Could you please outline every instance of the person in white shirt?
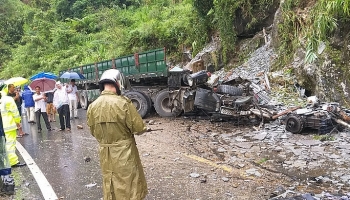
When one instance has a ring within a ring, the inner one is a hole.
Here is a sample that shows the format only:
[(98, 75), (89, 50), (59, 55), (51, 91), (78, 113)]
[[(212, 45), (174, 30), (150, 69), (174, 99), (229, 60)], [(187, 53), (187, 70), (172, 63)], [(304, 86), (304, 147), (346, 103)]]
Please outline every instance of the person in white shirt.
[(77, 87), (75, 84), (75, 79), (71, 79), (70, 85), (67, 85), (67, 91), (69, 100), (69, 104), (70, 116), (72, 119), (74, 115), (74, 118), (78, 118), (77, 113), (77, 105), (79, 100), (78, 96), (78, 92)]
[(41, 127), (40, 118), (42, 114), (47, 130), (50, 131), (52, 130), (48, 118), (46, 111), (46, 101), (47, 99), (44, 93), (41, 93), (40, 88), (38, 85), (35, 89), (36, 93), (33, 95), (33, 99), (35, 103), (35, 108), (34, 108), (37, 124), (39, 134), (42, 130)]
[(66, 129), (66, 127), (69, 132), (71, 128), (70, 121), (69, 102), (68, 95), (65, 88), (63, 88), (60, 81), (58, 81), (57, 80), (56, 85), (57, 90), (55, 91), (54, 96), (53, 103), (59, 115), (60, 127), (60, 129), (58, 130), (62, 131)]

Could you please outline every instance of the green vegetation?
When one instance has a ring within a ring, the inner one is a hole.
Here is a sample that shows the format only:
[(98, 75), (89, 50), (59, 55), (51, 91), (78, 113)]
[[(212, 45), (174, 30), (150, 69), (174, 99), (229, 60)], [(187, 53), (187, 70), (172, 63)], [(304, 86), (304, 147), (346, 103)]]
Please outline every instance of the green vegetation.
[(298, 16), (294, 10), (301, 5), (299, 0), (287, 0), (281, 5), (282, 19), (278, 26), (278, 34), (279, 40), (278, 49), (279, 57), (275, 65), (279, 67), (276, 68), (280, 68), (284, 66), (289, 63), (292, 57), (294, 52), (299, 44), (298, 38), (299, 34), (304, 26), (304, 21)]
[(310, 63), (315, 62), (318, 57), (317, 54), (317, 49), (321, 42), (327, 43), (336, 29), (338, 28), (338, 22), (348, 22), (350, 18), (350, 0), (322, 0), (316, 1), (310, 12), (303, 4), (308, 2), (304, 1), (286, 0), (282, 6), (282, 21), (278, 24), (279, 40), (279, 59), (276, 63), (277, 68), (281, 68), (291, 61), (293, 54), (297, 48), (302, 47), (306, 50), (305, 62)]
[[(75, 66), (107, 59), (119, 56), (161, 47), (165, 47), (168, 51), (168, 55), (176, 57), (182, 53), (182, 47), (191, 47), (193, 42), (197, 41), (197, 50), (201, 49), (207, 40), (209, 32), (192, 5), (192, 1), (144, 1), (133, 0), (121, 1), (109, 1), (79, 0), (74, 1), (56, 0), (40, 0), (32, 1), (27, 5), (20, 2), (5, 0), (0, 0), (6, 2), (5, 7), (14, 10), (23, 7), (23, 11), (5, 13), (5, 18), (1, 17), (1, 23), (0, 35), (9, 36), (0, 38), (0, 49), (1, 53), (0, 62), (2, 69), (0, 73), (0, 78), (8, 78), (12, 76), (22, 76), (26, 77), (43, 70), (57, 72), (63, 69), (67, 69)], [(6, 31), (6, 24), (11, 24), (18, 33)]]
[[(234, 21), (237, 14), (243, 14), (251, 19), (246, 28), (252, 28), (257, 22), (257, 16), (252, 14), (257, 12), (263, 14), (267, 5), (271, 5), (273, 0), (190, 0), (94, 0), (40, 0), (20, 1), (0, 0), (0, 37), (0, 78), (8, 78), (14, 76), (22, 76), (27, 77), (42, 70), (55, 72), (84, 64), (156, 48), (165, 47), (171, 60), (180, 60), (183, 49), (191, 49), (193, 55), (197, 54), (216, 32), (220, 35), (224, 60), (228, 61), (234, 54), (236, 35), (234, 28)], [(216, 56), (221, 59), (221, 55)]]
[(263, 158), (256, 163), (261, 164), (262, 164), (268, 161), (268, 158)]
[(228, 54), (234, 52), (235, 47), (235, 43), (237, 39), (235, 30), (233, 25), (237, 14), (242, 14), (244, 18), (251, 19), (247, 26), (248, 29), (253, 27), (258, 21), (256, 17), (264, 18), (265, 13), (265, 9), (267, 9), (275, 0), (257, 0), (259, 1), (253, 0), (214, 0), (214, 17), (213, 21), (217, 24), (216, 28), (220, 33), (220, 38), (222, 42), (223, 52), (223, 57), (225, 61), (228, 59)]
[[(22, 76), (27, 77), (42, 70), (55, 72), (84, 64), (99, 61), (150, 49), (163, 47), (167, 48), (167, 54), (170, 59), (175, 61), (180, 60), (183, 51), (190, 49), (193, 55), (197, 54), (214, 35), (219, 35), (222, 48), (215, 57), (227, 63), (232, 57), (240, 58), (244, 61), (245, 56), (236, 51), (237, 32), (236, 34), (237, 17), (244, 21), (245, 30), (255, 30), (256, 26), (270, 14), (266, 11), (273, 5), (278, 5), (279, 0), (112, 0), (26, 0), (22, 1), (0, 0), (0, 78), (5, 79), (14, 76)], [(321, 41), (328, 45), (329, 38), (340, 22), (347, 22), (350, 18), (349, 8), (350, 0), (321, 0), (315, 1), (285, 0), (282, 6), (282, 19), (278, 25), (279, 51), (277, 66), (282, 67), (289, 63), (296, 49), (302, 47), (307, 50), (305, 61), (314, 62), (317, 58), (316, 51)]]
[(316, 140), (325, 141), (334, 141), (335, 140), (334, 136), (328, 135), (315, 135), (312, 137)]

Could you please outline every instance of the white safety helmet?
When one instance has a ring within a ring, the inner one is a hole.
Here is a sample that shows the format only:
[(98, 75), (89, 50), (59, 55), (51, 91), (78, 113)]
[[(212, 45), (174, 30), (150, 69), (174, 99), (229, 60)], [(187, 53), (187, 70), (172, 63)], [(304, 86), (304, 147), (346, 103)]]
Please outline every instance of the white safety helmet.
[(120, 71), (116, 69), (108, 69), (110, 70), (106, 70), (102, 75), (99, 81), (100, 92), (104, 90), (104, 85), (105, 83), (109, 83), (114, 84), (117, 90), (117, 93), (120, 95), (123, 88), (122, 80)]

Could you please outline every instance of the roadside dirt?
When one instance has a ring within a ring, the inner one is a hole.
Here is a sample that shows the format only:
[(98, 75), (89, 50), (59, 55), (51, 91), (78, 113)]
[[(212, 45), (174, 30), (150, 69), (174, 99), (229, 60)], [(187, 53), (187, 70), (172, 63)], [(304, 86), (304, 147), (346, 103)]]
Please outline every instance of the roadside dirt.
[[(269, 199), (273, 196), (281, 194), (289, 190), (293, 192), (320, 194), (324, 191), (335, 194), (348, 191), (347, 184), (339, 181), (348, 179), (348, 171), (347, 158), (350, 134), (346, 133), (334, 135), (335, 141), (326, 141), (322, 142), (312, 137), (316, 135), (301, 135), (282, 132), (277, 132), (284, 127), (272, 124), (263, 138), (258, 138), (264, 134), (255, 131), (253, 126), (236, 126), (228, 122), (211, 122), (207, 120), (199, 120), (181, 117), (175, 118), (160, 118), (154, 114), (144, 120), (151, 131), (136, 137), (137, 145), (144, 168), (149, 190), (146, 200), (162, 199), (173, 200), (202, 200), (211, 199), (224, 200)], [(54, 133), (42, 136), (39, 140), (29, 140), (23, 141), (23, 145), (29, 150), (33, 152), (34, 157), (58, 195), (64, 199), (101, 199), (103, 195), (101, 186), (102, 178), (99, 169), (98, 144), (88, 131), (84, 112), (77, 122), (73, 121), (72, 133)], [(5, 199), (23, 199), (28, 200), (39, 199), (33, 194), (40, 194), (35, 181), (28, 169), (24, 168), (14, 170), (17, 190), (16, 195)], [(324, 179), (324, 184), (315, 178), (320, 176), (328, 177), (332, 180)], [(39, 152), (32, 148), (32, 143), (38, 144)], [(91, 157), (91, 162), (86, 163), (83, 158), (86, 156)], [(88, 183), (96, 183), (95, 187), (85, 188)], [(33, 127), (32, 138), (38, 136)], [(340, 179), (333, 176), (333, 172), (339, 175)], [(83, 129), (76, 128), (77, 125), (82, 125)], [(275, 125), (277, 130), (271, 130)], [(48, 150), (43, 153), (42, 149)]]
[[(177, 118), (161, 118), (153, 116), (147, 118), (148, 126), (155, 131), (148, 132), (136, 138), (141, 158), (144, 166), (149, 188), (149, 194), (146, 199), (251, 199), (269, 199), (271, 193), (279, 186), (287, 187), (291, 185), (292, 181), (290, 178), (280, 173), (275, 173), (258, 167), (253, 164), (248, 164), (238, 166), (233, 163), (229, 163), (225, 162), (232, 152), (219, 152), (211, 146), (216, 141), (211, 141), (209, 136), (213, 134), (222, 134), (235, 132), (250, 131), (250, 127), (238, 127), (226, 122), (218, 122), (212, 123), (206, 120), (197, 121), (189, 119)], [(261, 176), (250, 176), (246, 175), (245, 170), (252, 168), (260, 170)], [(256, 157), (257, 162), (262, 158)]]

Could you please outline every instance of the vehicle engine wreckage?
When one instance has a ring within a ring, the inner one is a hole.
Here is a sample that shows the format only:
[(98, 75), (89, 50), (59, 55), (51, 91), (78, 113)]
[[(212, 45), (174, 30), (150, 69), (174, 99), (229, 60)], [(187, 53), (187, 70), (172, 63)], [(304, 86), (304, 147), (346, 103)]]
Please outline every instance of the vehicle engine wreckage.
[[(204, 70), (195, 73), (191, 73), (178, 69), (171, 70), (182, 73), (171, 73), (169, 80), (169, 106), (174, 116), (178, 116), (183, 110), (184, 116), (204, 116), (214, 121), (226, 120), (232, 122), (237, 125), (258, 125), (263, 126), (264, 123), (278, 119), (285, 125), (287, 131), (297, 134), (302, 133), (306, 128), (318, 130), (318, 134), (325, 134), (333, 132), (335, 130), (341, 130), (345, 128), (350, 128), (350, 110), (340, 106), (339, 103), (327, 103), (321, 102), (314, 96), (307, 98), (307, 104), (305, 108), (298, 106), (294, 107), (278, 112), (278, 107), (270, 103), (270, 99), (267, 91), (268, 85), (268, 81), (266, 75), (264, 80), (254, 79), (256, 80), (245, 80), (239, 77), (231, 80), (220, 81), (217, 75), (212, 75), (208, 72)], [(181, 82), (189, 86), (187, 87), (181, 86)]]

